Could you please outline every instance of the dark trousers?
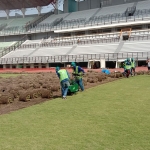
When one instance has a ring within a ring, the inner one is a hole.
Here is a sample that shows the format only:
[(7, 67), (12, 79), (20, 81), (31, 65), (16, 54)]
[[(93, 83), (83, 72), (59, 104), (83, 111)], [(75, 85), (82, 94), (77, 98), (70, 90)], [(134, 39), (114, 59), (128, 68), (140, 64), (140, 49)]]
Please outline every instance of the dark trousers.
[(126, 77), (128, 78), (130, 74), (130, 69), (126, 69)]
[(148, 70), (150, 70), (150, 67), (148, 67)]
[(131, 75), (135, 75), (135, 68), (133, 67), (131, 67)]

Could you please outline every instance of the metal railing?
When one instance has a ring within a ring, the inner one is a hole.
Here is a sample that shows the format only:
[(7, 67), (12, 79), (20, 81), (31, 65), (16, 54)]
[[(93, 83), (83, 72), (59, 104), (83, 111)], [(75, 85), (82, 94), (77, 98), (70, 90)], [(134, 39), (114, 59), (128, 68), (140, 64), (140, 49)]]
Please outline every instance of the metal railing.
[(1, 53), (1, 57), (14, 50), (20, 46), (21, 44), (27, 40), (27, 36), (25, 35), (22, 39), (14, 44), (14, 45), (4, 49)]
[[(17, 46), (12, 46), (6, 49), (9, 50), (6, 52), (10, 52), (11, 51), (10, 49), (14, 50), (18, 48), (19, 49), (26, 49), (47, 47), (51, 47), (72, 46), (75, 44), (82, 45), (94, 44), (113, 43), (120, 42), (120, 38), (119, 36), (117, 37), (107, 37), (101, 38), (95, 35), (92, 39), (87, 38), (86, 40), (86, 38), (82, 39), (74, 39), (66, 41), (61, 40), (57, 40), (53, 41), (53, 40), (50, 42), (44, 41), (43, 43), (39, 44), (40, 43), (26, 44), (22, 44), (24, 41), (25, 40), (19, 41), (21, 43), (16, 47)], [(128, 40), (126, 41), (135, 41), (146, 40), (150, 40), (150, 34), (146, 35), (147, 34), (143, 35), (138, 35), (130, 36)], [(4, 55), (4, 52), (3, 53)]]
[(119, 59), (134, 58), (136, 60), (141, 60), (139, 59), (145, 60), (149, 58), (150, 58), (150, 52), (128, 52), (124, 53), (109, 53), (91, 54), (73, 55), (67, 55), (49, 56), (45, 56), (27, 57), (23, 57), (5, 58), (0, 58), (0, 64), (18, 64), (35, 63), (43, 63), (66, 62), (73, 62), (71, 61), (80, 62), (87, 62), (90, 60), (98, 59), (96, 60), (105, 59), (107, 61), (117, 61)]
[(119, 13), (104, 15), (98, 16), (94, 16), (87, 20), (84, 18), (75, 19), (71, 20), (64, 20), (57, 25), (55, 26), (50, 25), (52, 24), (46, 23), (48, 24), (43, 24), (29, 30), (29, 32), (44, 32), (56, 30), (69, 29), (71, 29), (83, 27), (97, 26), (111, 24), (118, 23), (129, 22), (133, 21), (133, 22), (141, 20), (148, 20), (146, 19), (150, 18), (150, 9), (149, 9), (142, 10), (137, 10), (134, 14), (133, 16), (126, 16), (125, 13)]
[(33, 27), (37, 26), (38, 24), (47, 18), (51, 15), (55, 13), (54, 12), (53, 10), (45, 14), (33, 22), (31, 20), (31, 23), (25, 26), (26, 30), (27, 31)]
[(144, 34), (146, 35), (142, 34), (144, 35), (139, 35), (135, 36), (137, 35), (131, 36), (129, 37), (128, 41), (133, 41), (146, 40), (150, 40), (150, 34)]
[(40, 44), (37, 43), (33, 44), (24, 44), (19, 46), (18, 49), (25, 49), (32, 48), (45, 47), (50, 47), (63, 46), (69, 46), (75, 44), (71, 41), (72, 42), (67, 41), (69, 42), (57, 42), (51, 43), (53, 42), (47, 42)]
[(4, 32), (3, 29), (0, 33), (2, 35), (6, 35), (21, 34), (25, 34), (33, 32), (44, 32), (58, 30), (74, 28), (87, 27), (93, 26), (97, 26), (104, 25), (121, 23), (125, 22), (129, 22), (133, 21), (133, 22), (141, 20), (145, 20), (150, 19), (150, 9), (145, 9), (143, 10), (136, 10), (133, 16), (126, 16), (125, 13), (117, 13), (105, 15), (98, 16), (94, 16), (87, 20), (85, 18), (81, 18), (69, 20), (63, 20), (62, 18), (58, 18), (58, 19), (51, 23), (39, 24), (42, 21), (51, 15), (54, 12), (50, 12), (46, 14), (39, 19), (32, 23), (26, 26), (20, 27), (14, 27), (11, 29), (6, 29)]

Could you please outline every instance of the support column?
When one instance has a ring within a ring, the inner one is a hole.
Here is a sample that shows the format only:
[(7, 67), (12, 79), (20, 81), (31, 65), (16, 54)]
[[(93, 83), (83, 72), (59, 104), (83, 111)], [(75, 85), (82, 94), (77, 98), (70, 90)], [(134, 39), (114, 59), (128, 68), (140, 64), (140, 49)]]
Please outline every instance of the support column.
[(58, 0), (56, 0), (54, 13), (57, 14), (59, 14), (58, 9)]
[(40, 62), (38, 65), (38, 68), (42, 68), (42, 64)]
[(7, 19), (9, 19), (9, 16), (10, 10), (6, 9), (5, 12), (7, 16)]
[(38, 5), (36, 9), (38, 10), (38, 16), (42, 15), (41, 14), (41, 7), (39, 6)]
[(116, 67), (114, 68), (118, 68), (118, 61), (116, 59)]
[(26, 10), (25, 8), (22, 8), (21, 11), (23, 15), (23, 18), (25, 18), (25, 14)]
[(14, 68), (12, 66), (14, 65), (10, 64), (10, 69)]
[(23, 64), (23, 68), (26, 68), (26, 64)]
[(46, 68), (49, 68), (49, 63), (47, 63), (46, 66)]
[(34, 68), (34, 64), (30, 64), (30, 68)]
[(16, 67), (17, 69), (20, 68), (20, 64), (17, 64)]
[(6, 64), (4, 64), (3, 67), (3, 69), (6, 69)]

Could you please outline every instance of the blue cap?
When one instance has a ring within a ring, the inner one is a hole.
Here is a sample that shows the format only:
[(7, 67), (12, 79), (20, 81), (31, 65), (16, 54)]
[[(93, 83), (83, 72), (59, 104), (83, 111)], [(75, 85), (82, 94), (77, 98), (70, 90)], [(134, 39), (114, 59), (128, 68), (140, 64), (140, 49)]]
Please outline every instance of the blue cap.
[(75, 62), (71, 62), (71, 66), (73, 67), (77, 65), (76, 64)]

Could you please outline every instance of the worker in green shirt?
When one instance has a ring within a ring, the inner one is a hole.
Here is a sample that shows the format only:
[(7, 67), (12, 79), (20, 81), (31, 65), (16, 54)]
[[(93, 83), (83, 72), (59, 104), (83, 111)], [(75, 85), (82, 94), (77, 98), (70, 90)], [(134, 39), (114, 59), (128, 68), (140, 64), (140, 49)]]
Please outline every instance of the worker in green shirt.
[(135, 59), (131, 58), (131, 75), (134, 76), (135, 76), (135, 69), (136, 65), (134, 60)]
[(78, 84), (81, 89), (81, 91), (84, 91), (84, 86), (82, 78), (85, 73), (85, 72), (79, 65), (78, 67), (74, 61), (73, 63), (72, 61), (71, 66), (73, 70), (73, 73), (72, 73), (75, 78), (76, 83)]
[(126, 74), (127, 79), (128, 78), (130, 74), (131, 68), (131, 63), (129, 58), (128, 57), (126, 63), (125, 61), (125, 66), (126, 72), (125, 70)]
[(70, 79), (69, 72), (68, 74), (67, 70), (63, 69), (61, 69), (58, 67), (56, 67), (56, 73), (58, 76), (60, 80), (61, 89), (62, 93), (62, 99), (66, 99), (67, 93), (68, 93), (68, 89), (70, 85), (69, 81)]

